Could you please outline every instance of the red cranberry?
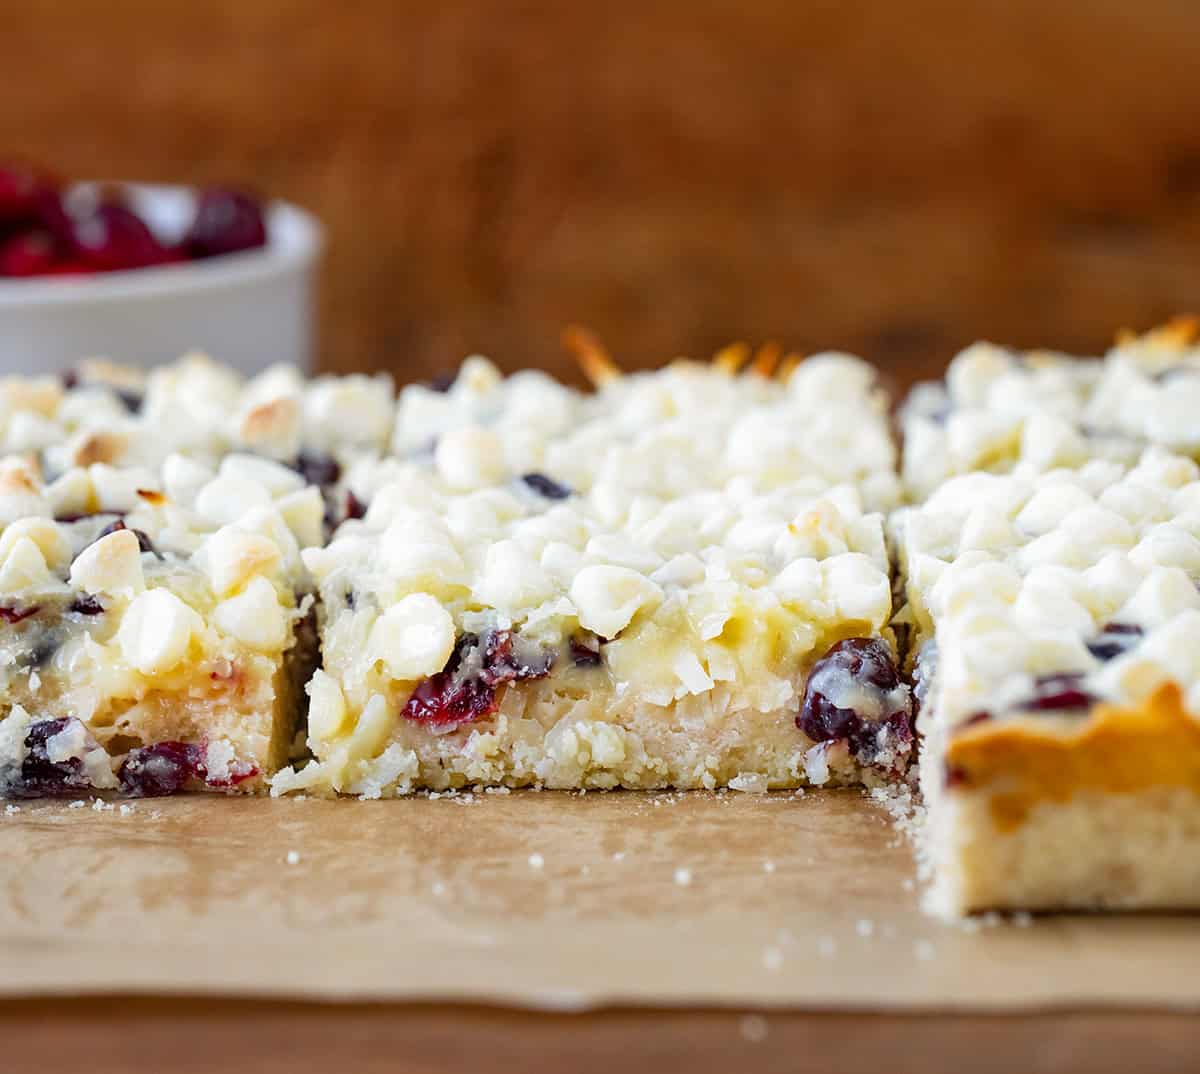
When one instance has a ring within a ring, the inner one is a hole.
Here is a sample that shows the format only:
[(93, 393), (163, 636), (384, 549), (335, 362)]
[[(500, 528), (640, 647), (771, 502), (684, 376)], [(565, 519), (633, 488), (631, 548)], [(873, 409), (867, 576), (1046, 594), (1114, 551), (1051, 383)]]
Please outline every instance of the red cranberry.
[(948, 790), (965, 787), (969, 782), (967, 771), (962, 767), (954, 765), (946, 765), (944, 771), (944, 778), (943, 785)]
[(82, 263), (94, 270), (101, 272), (127, 270), (162, 264), (168, 255), (145, 223), (128, 207), (112, 202), (101, 202), (73, 222), (72, 234), (74, 247)]
[[(905, 753), (912, 740), (912, 702), (910, 692), (903, 687), (889, 647), (882, 640), (871, 638), (850, 638), (837, 643), (811, 668), (800, 713), (796, 719), (797, 726), (814, 742), (845, 740), (860, 763), (868, 764), (885, 751), (893, 754), (900, 746)], [(854, 708), (839, 707), (832, 698), (848, 692), (847, 687), (862, 692), (870, 700), (872, 712), (861, 712)]]
[(501, 685), (545, 676), (553, 665), (554, 654), (526, 643), (510, 630), (490, 631), (484, 637), (471, 633), (461, 635), (445, 668), (440, 672), (419, 683), (406, 704), (402, 714), (409, 719), (426, 724), (440, 731), (446, 731), (495, 712), (497, 691)]
[[(54, 185), (45, 185), (34, 195), (34, 216), (41, 228), (50, 233), (63, 250), (71, 250), (74, 244), (74, 222), (66, 209), (61, 192)], [(62, 264), (70, 263), (67, 259)]]
[(198, 745), (176, 741), (162, 741), (151, 746), (137, 748), (129, 752), (118, 773), (118, 778), (123, 792), (133, 797), (156, 797), (174, 794), (183, 789), (190, 780), (205, 778), (204, 749)]
[(16, 164), (0, 167), (0, 221), (23, 221), (37, 216), (40, 195), (47, 189), (53, 189), (53, 182), (46, 177), (25, 166)]
[(20, 232), (4, 240), (0, 245), (0, 277), (30, 277), (46, 275), (55, 271), (58, 253), (55, 241), (49, 233), (41, 229)]
[(1015, 707), (1021, 710), (1030, 711), (1055, 711), (1085, 709), (1090, 708), (1098, 699), (1082, 687), (1083, 673), (1070, 672), (1043, 676), (1035, 679), (1035, 691), (1033, 696)]
[(37, 614), (40, 610), (40, 605), (33, 604), (24, 606), (0, 605), (0, 619), (9, 624), (16, 624)]
[(74, 794), (91, 789), (91, 784), (84, 772), (82, 760), (74, 756), (60, 761), (51, 761), (46, 748), (50, 739), (67, 729), (73, 720), (66, 718), (38, 721), (29, 727), (24, 743), (27, 753), (21, 768), (19, 793), (28, 797)]
[(69, 606), (69, 611), (82, 615), (89, 616), (99, 615), (105, 613), (105, 607), (96, 596), (84, 593), (77, 595)]
[(570, 655), (576, 667), (590, 667), (599, 666), (602, 662), (601, 648), (602, 640), (596, 635), (589, 632), (574, 635), (570, 638), (568, 644)]
[(95, 539), (97, 541), (110, 534), (128, 529), (134, 534), (138, 541), (139, 549), (142, 553), (150, 552), (160, 559), (163, 558), (148, 535), (140, 529), (127, 527), (122, 519), (119, 518), (103, 528), (97, 535)]
[(1143, 629), (1135, 624), (1116, 622), (1109, 622), (1102, 630), (1100, 636), (1087, 643), (1088, 651), (1099, 660), (1108, 661), (1121, 655), (1134, 647), (1144, 634)]
[(522, 480), (529, 488), (544, 498), (552, 500), (559, 500), (567, 498), (571, 495), (571, 489), (540, 473), (533, 472), (523, 475)]
[(308, 484), (326, 487), (336, 484), (341, 475), (341, 467), (335, 458), (323, 453), (302, 451), (298, 456), (292, 468), (302, 476)]
[(452, 674), (440, 672), (419, 683), (409, 698), (402, 713), (405, 718), (427, 724), (439, 730), (449, 730), (487, 715), (495, 710), (495, 689), (476, 679), (456, 681)]
[(348, 490), (346, 496), (345, 518), (350, 519), (360, 519), (364, 518), (367, 512), (367, 504), (358, 498), (352, 490)]
[(257, 200), (242, 192), (221, 188), (203, 190), (198, 196), (194, 221), (185, 241), (186, 248), (193, 258), (205, 258), (247, 250), (263, 246), (266, 242), (266, 228), (262, 208)]

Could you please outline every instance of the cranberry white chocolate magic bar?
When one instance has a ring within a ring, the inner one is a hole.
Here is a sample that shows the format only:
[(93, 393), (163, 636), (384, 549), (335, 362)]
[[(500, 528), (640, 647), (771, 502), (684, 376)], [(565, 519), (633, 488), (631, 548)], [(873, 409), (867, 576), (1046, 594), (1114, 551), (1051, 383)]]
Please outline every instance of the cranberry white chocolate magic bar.
[(991, 908), (1188, 907), (1200, 904), (1200, 500), (1199, 447), (1200, 355), (1183, 320), (1092, 360), (975, 345), (952, 363), (945, 384), (919, 386), (901, 409), (902, 467), (884, 395), (866, 363), (841, 354), (796, 358), (732, 346), (705, 363), (678, 360), (654, 372), (624, 373), (585, 335), (572, 339), (593, 389), (577, 391), (535, 371), (503, 376), (488, 360), (471, 357), (448, 383), (394, 390), (386, 377), (303, 377), (280, 367), (249, 381), (197, 355), (144, 374), (93, 361), (67, 377), (0, 381), (0, 790), (12, 796), (207, 790), (381, 797), (466, 787), (777, 789), (921, 782), (936, 909), (953, 914)]

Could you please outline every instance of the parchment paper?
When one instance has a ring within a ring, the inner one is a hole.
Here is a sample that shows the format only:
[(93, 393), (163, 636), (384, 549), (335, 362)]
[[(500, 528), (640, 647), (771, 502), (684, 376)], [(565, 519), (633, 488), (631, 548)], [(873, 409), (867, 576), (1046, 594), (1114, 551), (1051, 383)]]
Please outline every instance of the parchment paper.
[(31, 802), (0, 818), (0, 994), (174, 993), (339, 999), (463, 1000), (572, 1009), (612, 1003), (977, 1010), (1094, 1005), (1200, 1007), (1200, 920), (1181, 916), (1061, 916), (967, 930), (930, 920), (919, 912), (911, 849), (876, 805), (851, 792), (743, 796), (527, 793), (384, 802), (187, 798), (137, 802), (130, 811)]

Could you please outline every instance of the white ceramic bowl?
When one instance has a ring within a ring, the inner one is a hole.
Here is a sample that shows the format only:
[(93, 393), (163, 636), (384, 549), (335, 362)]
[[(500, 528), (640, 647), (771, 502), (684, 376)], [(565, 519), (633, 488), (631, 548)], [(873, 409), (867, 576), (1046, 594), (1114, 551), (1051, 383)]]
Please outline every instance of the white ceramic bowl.
[[(312, 297), (313, 270), (322, 246), (321, 228), (313, 216), (290, 204), (275, 201), (267, 207), (267, 245), (260, 249), (173, 265), (89, 276), (0, 279), (0, 373), (59, 372), (85, 357), (101, 357), (145, 367), (198, 348), (250, 374), (278, 361), (294, 362), (308, 372), (312, 365), (315, 332)], [(195, 192), (185, 187), (125, 184), (132, 205), (156, 234), (171, 240), (182, 236), (192, 219)]]

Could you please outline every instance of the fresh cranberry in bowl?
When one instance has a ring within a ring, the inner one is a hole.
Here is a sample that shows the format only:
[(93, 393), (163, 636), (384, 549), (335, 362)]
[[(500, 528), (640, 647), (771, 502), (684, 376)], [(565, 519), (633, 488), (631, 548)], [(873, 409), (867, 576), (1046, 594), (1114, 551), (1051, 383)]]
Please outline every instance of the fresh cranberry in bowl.
[(0, 242), (0, 276), (13, 277), (30, 277), (46, 275), (57, 270), (58, 260), (58, 248), (53, 236), (44, 230), (36, 229), (16, 233)]
[(199, 259), (239, 252), (260, 247), (266, 244), (266, 227), (261, 204), (246, 193), (226, 188), (211, 188), (201, 191), (197, 198), (195, 218), (183, 244), (191, 257)]
[(75, 251), (82, 262), (95, 271), (117, 271), (134, 269), (163, 264), (171, 259), (168, 252), (140, 217), (124, 205), (113, 201), (103, 201), (73, 221), (72, 240)]
[(0, 166), (0, 222), (26, 222), (38, 216), (44, 194), (48, 191), (53, 193), (55, 184), (47, 177), (33, 169), (19, 164)]

